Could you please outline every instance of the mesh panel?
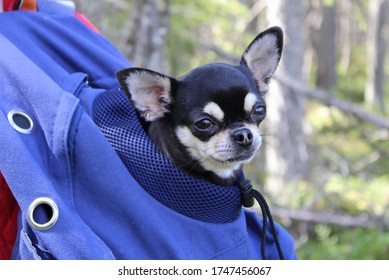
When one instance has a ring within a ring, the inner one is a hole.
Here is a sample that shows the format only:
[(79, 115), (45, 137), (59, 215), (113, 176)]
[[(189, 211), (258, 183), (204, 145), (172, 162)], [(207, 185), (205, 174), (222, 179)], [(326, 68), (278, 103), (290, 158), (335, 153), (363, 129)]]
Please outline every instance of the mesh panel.
[(230, 223), (238, 217), (241, 207), (241, 199), (238, 187), (232, 187), (218, 186), (190, 176), (174, 166), (155, 146), (143, 129), (131, 104), (123, 92), (119, 90), (106, 92), (97, 98), (94, 105), (94, 120), (118, 154), (129, 171), (142, 187), (157, 200), (166, 206), (182, 214), (197, 220), (213, 223)]

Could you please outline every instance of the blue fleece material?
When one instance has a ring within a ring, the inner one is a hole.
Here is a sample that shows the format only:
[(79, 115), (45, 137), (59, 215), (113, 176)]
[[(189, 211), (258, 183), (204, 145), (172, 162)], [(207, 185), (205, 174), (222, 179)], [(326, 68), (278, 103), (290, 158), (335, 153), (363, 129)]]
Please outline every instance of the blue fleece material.
[[(97, 97), (110, 90), (119, 88), (114, 75), (116, 71), (131, 65), (114, 47), (101, 36), (86, 27), (73, 16), (50, 15), (43, 12), (14, 12), (0, 14), (0, 106), (0, 168), (21, 208), (19, 232), (13, 255), (14, 259), (260, 259), (260, 241), (262, 221), (255, 213), (241, 208), (237, 217), (226, 223), (214, 223), (197, 220), (178, 212), (159, 202), (134, 179), (115, 150), (93, 120), (93, 104)], [(46, 196), (55, 202), (59, 210), (59, 219), (49, 230), (34, 229), (28, 221), (28, 208), (35, 199)], [(10, 111), (16, 109), (27, 113), (35, 123), (35, 128), (31, 134), (21, 134), (10, 125), (7, 116)], [(296, 259), (291, 236), (281, 227), (276, 226), (284, 255), (288, 259)], [(268, 259), (278, 259), (278, 254), (272, 237), (269, 232), (266, 247)]]

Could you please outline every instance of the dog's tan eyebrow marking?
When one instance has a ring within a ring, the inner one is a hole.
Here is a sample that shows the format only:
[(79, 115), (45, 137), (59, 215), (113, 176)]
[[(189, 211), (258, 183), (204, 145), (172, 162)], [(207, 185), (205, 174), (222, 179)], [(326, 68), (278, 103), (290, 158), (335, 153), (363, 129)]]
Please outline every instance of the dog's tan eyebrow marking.
[(245, 98), (244, 103), (244, 109), (247, 113), (251, 113), (253, 108), (253, 107), (258, 100), (255, 94), (251, 93), (248, 93)]
[(216, 104), (217, 103), (211, 101), (204, 107), (203, 112), (213, 117), (217, 120), (221, 122), (224, 118), (224, 113), (220, 107), (220, 106)]

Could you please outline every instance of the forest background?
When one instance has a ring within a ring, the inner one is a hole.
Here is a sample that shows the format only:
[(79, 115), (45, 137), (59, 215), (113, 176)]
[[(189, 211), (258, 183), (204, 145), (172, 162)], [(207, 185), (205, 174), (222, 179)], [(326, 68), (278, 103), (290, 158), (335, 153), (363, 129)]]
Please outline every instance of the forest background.
[(148, 68), (174, 76), (180, 76), (200, 65), (217, 61), (237, 64), (245, 48), (258, 33), (271, 26), (278, 25), (284, 30), (285, 40), (283, 56), (266, 96), (268, 115), (260, 130), (265, 142), (254, 162), (246, 167), (246, 174), (267, 199), (275, 219), (294, 236), (297, 254), (300, 259), (389, 259), (389, 118), (389, 83), (387, 79), (389, 68), (386, 57), (389, 34), (389, 0), (288, 0), (199, 0), (195, 1), (173, 0), (77, 0), (77, 7), (135, 66)]

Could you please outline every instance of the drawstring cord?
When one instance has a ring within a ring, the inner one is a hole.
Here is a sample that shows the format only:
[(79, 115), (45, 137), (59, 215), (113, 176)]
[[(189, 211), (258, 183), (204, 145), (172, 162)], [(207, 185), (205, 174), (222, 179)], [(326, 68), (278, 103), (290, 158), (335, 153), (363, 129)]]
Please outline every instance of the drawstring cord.
[(263, 219), (263, 223), (261, 241), (261, 255), (263, 260), (266, 260), (266, 242), (267, 224), (267, 220), (269, 220), (271, 233), (272, 233), (280, 260), (283, 260), (284, 258), (275, 228), (274, 221), (270, 211), (270, 209), (265, 199), (262, 194), (253, 188), (250, 180), (243, 178), (239, 183), (241, 193), (242, 201), (242, 205), (245, 207), (252, 207), (254, 204), (254, 199), (259, 203), (262, 213)]

